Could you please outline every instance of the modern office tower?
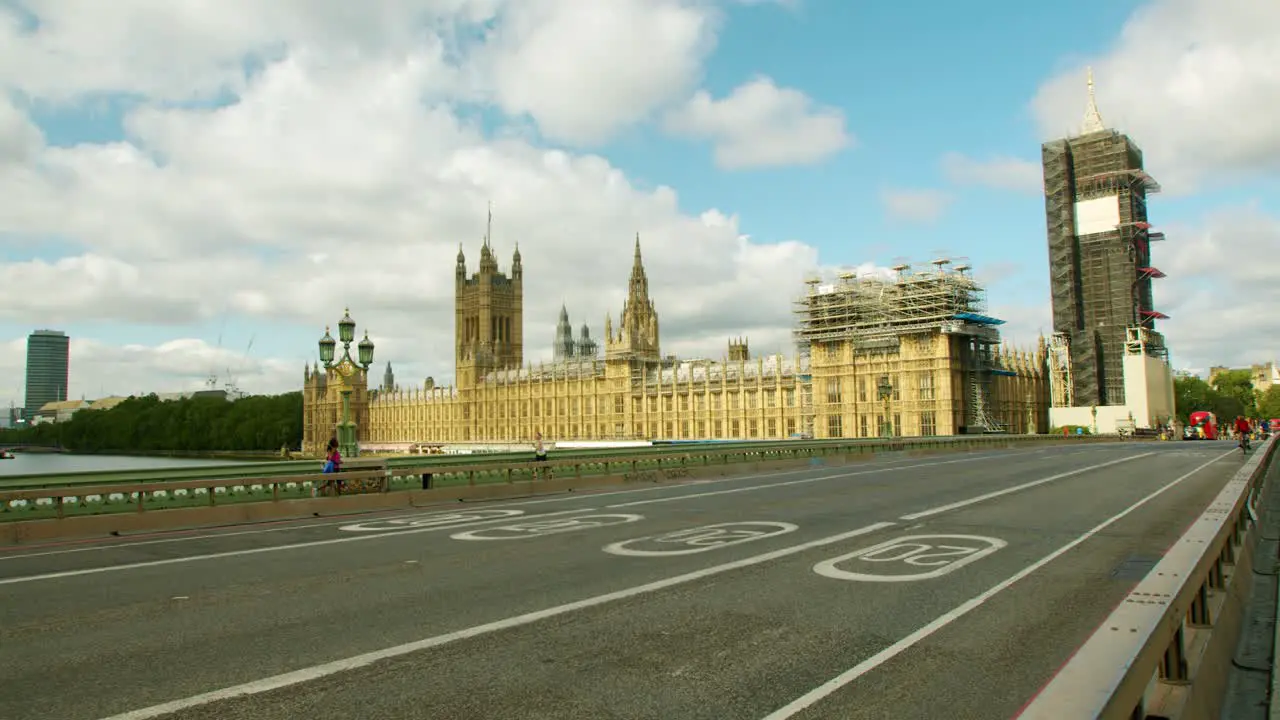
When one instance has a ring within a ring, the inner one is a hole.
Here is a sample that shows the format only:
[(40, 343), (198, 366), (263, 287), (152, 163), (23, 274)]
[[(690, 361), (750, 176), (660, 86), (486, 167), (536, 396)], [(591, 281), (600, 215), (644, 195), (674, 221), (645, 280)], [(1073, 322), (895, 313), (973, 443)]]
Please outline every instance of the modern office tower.
[(38, 330), (28, 335), (27, 344), (25, 398), (25, 412), (28, 417), (34, 416), (46, 403), (65, 401), (68, 395), (69, 371), (69, 338), (63, 331), (47, 330)]

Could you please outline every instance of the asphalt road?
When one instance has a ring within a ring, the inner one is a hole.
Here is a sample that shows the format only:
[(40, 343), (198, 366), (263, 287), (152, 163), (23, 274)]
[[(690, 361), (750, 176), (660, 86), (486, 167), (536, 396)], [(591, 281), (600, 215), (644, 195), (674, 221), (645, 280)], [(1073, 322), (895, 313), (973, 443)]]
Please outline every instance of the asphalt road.
[(892, 459), (755, 476), (497, 502), (460, 504), (410, 515), (389, 514), (0, 549), (0, 719), (173, 718), (189, 719), (384, 718), (752, 720), (839, 718), (1009, 718), (1048, 680), (1243, 463), (1227, 442), (1114, 444)]

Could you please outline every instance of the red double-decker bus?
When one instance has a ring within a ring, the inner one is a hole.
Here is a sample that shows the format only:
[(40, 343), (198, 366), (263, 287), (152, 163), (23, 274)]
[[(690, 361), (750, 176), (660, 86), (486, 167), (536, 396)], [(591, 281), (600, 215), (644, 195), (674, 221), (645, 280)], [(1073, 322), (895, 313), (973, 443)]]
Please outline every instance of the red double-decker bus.
[(1206, 411), (1196, 411), (1189, 414), (1189, 439), (1201, 439), (1216, 440), (1219, 436), (1217, 419), (1213, 412)]

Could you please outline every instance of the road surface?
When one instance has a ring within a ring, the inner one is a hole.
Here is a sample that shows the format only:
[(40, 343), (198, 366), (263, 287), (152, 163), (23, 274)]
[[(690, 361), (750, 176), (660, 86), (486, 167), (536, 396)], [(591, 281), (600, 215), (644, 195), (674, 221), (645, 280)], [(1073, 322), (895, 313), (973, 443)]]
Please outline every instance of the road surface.
[(425, 509), (417, 514), (385, 514), (0, 549), (0, 718), (279, 720), (291, 718), (354, 718), (730, 720), (1011, 717), (1056, 671), (1243, 463), (1227, 442), (1105, 444), (897, 458), (732, 478)]

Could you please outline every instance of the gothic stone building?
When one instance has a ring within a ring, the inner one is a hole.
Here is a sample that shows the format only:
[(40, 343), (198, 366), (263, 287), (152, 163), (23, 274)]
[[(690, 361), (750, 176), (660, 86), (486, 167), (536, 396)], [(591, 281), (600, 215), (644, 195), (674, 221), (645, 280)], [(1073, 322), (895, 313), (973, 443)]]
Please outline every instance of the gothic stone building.
[[(660, 353), (658, 310), (651, 296), (637, 236), (627, 296), (616, 324), (610, 314), (605, 319), (602, 356), (586, 331), (575, 341), (565, 310), (556, 331), (555, 362), (529, 365), (523, 358), (523, 266), (517, 248), (509, 275), (501, 272), (488, 241), (482, 245), (478, 272), (469, 274), (460, 248), (455, 274), (455, 386), (437, 387), (430, 378), (418, 388), (366, 392), (367, 378), (359, 378), (351, 401), (362, 443), (382, 448), (406, 447), (418, 443), (529, 443), (539, 430), (547, 440), (780, 439), (802, 434), (820, 437), (878, 437), (882, 428), (871, 420), (884, 406), (878, 398), (867, 399), (867, 381), (882, 374), (919, 379), (923, 367), (937, 375), (937, 386), (900, 385), (889, 400), (894, 434), (952, 434), (963, 424), (969, 395), (949, 382), (956, 357), (945, 340), (918, 339), (891, 354), (862, 355), (850, 345), (844, 351), (832, 344), (817, 361), (826, 394), (815, 401), (808, 353), (751, 358), (746, 340), (731, 341), (726, 361), (680, 360)], [(1006, 417), (1005, 430), (1021, 432), (1040, 429), (1043, 355), (1001, 351), (992, 359), (1007, 368), (986, 401), (986, 413)], [(340, 416), (340, 399), (324, 369), (308, 367), (304, 379), (304, 452), (319, 452)], [(831, 388), (848, 383), (848, 390), (830, 397)], [(848, 418), (831, 422), (826, 414), (835, 412)], [(945, 398), (944, 411), (926, 416)], [(815, 423), (815, 411), (826, 413)]]

